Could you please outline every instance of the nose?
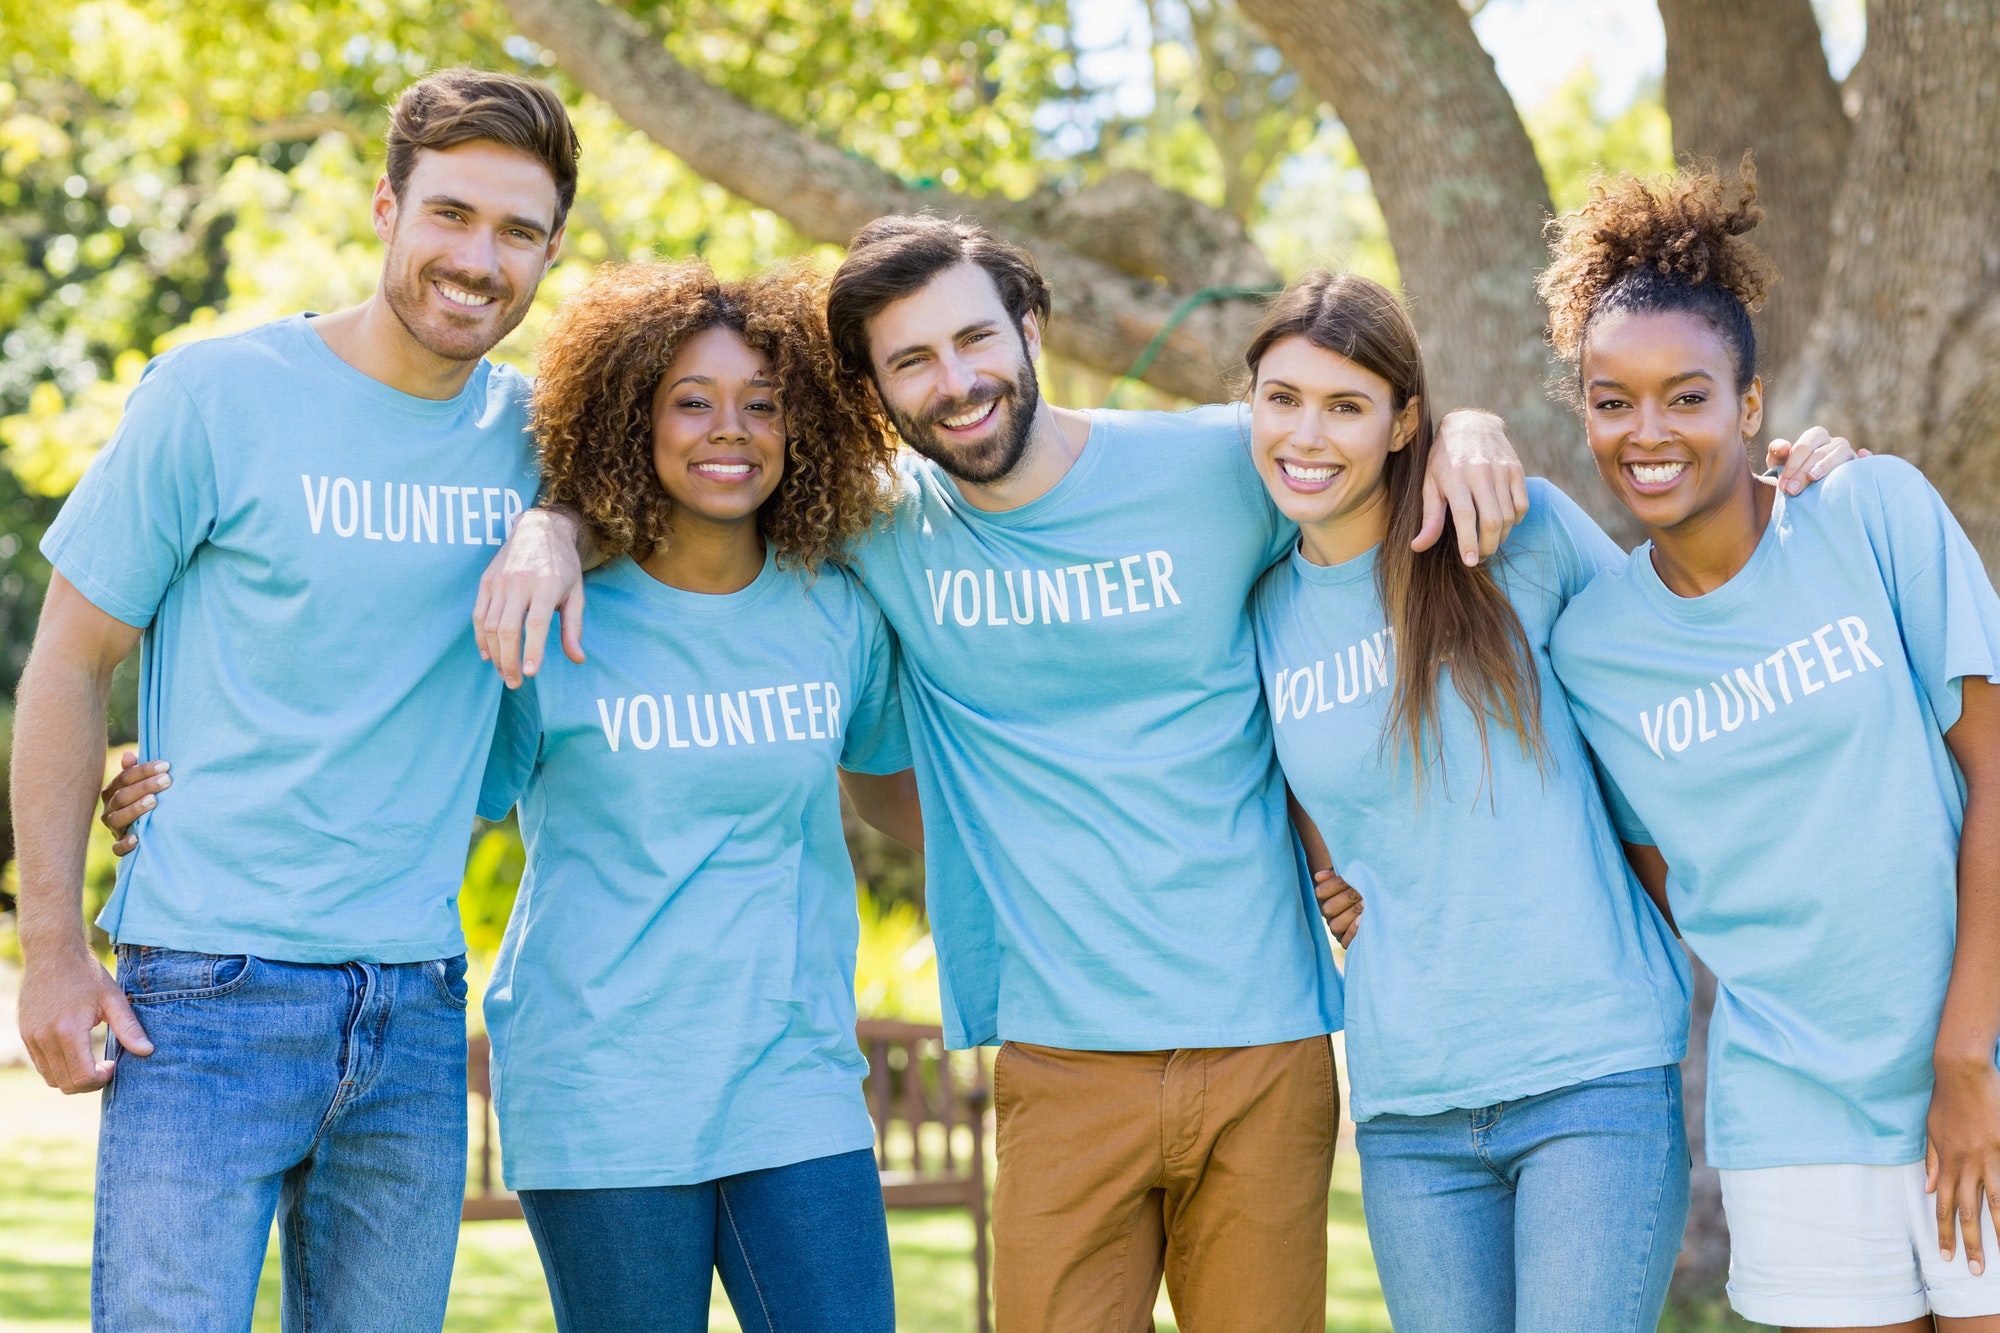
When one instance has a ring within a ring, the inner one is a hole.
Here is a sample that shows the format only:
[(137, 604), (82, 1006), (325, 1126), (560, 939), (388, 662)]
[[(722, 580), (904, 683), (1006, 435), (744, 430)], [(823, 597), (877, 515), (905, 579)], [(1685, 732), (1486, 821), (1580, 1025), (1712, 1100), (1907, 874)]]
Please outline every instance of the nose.
[(946, 352), (940, 359), (940, 395), (949, 399), (963, 399), (969, 396), (978, 383), (978, 373), (954, 350)]
[(735, 402), (725, 400), (719, 408), (709, 437), (712, 442), (720, 444), (740, 444), (748, 441), (747, 425), (742, 411)]
[(1640, 401), (1634, 414), (1630, 437), (1635, 445), (1645, 448), (1656, 448), (1666, 443), (1671, 434), (1663, 405), (1650, 399)]
[(468, 230), (453, 249), (451, 259), (455, 267), (468, 277), (489, 278), (495, 275), (499, 269), (496, 238), (488, 229), (474, 227)]
[(1300, 412), (1298, 429), (1294, 437), (1295, 443), (1303, 449), (1319, 449), (1327, 444), (1326, 429), (1328, 414), (1319, 406), (1308, 406)]

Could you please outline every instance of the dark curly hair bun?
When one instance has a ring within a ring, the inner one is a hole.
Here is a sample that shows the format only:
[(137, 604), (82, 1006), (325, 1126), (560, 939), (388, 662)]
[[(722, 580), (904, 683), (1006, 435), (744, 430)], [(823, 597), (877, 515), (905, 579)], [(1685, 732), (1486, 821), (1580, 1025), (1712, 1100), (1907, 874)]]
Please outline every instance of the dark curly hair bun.
[(1594, 181), (1588, 202), (1548, 224), (1554, 260), (1540, 276), (1537, 289), (1550, 310), (1550, 334), (1556, 350), (1567, 362), (1578, 363), (1591, 321), (1610, 313), (1684, 311), (1705, 318), (1730, 346), (1740, 386), (1756, 374), (1756, 348), (1749, 313), (1760, 306), (1776, 276), (1767, 258), (1744, 236), (1762, 220), (1752, 157), (1745, 153), (1732, 188), (1711, 166), (1692, 166), (1657, 180), (1624, 176)]

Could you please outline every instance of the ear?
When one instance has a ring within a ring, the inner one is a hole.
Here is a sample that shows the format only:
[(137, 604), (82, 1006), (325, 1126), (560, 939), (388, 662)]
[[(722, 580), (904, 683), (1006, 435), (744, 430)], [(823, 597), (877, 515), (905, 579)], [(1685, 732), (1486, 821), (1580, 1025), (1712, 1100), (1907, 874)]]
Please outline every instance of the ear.
[(1020, 331), (1027, 358), (1032, 362), (1040, 358), (1042, 336), (1038, 318), (1031, 310), (1022, 317)]
[(546, 246), (543, 269), (543, 277), (547, 275), (548, 271), (553, 268), (559, 257), (561, 249), (566, 237), (567, 218), (557, 227)]
[(1412, 397), (1396, 416), (1389, 445), (1389, 452), (1398, 452), (1408, 446), (1417, 432), (1422, 405), (1421, 397)]
[(388, 178), (385, 174), (377, 182), (371, 204), (371, 210), (373, 229), (378, 237), (385, 245), (391, 243), (395, 234), (399, 203)]
[(1741, 433), (1746, 440), (1753, 439), (1761, 428), (1764, 392), (1761, 377), (1754, 377), (1742, 395), (1741, 408)]

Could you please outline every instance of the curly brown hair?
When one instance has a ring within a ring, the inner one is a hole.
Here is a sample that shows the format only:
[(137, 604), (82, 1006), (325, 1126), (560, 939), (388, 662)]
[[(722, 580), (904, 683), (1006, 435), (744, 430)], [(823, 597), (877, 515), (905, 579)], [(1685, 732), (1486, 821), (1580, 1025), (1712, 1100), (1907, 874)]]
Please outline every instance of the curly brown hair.
[(890, 500), (884, 479), (893, 465), (894, 445), (863, 388), (839, 374), (824, 322), (825, 278), (805, 265), (781, 265), (741, 281), (723, 282), (699, 259), (605, 265), (558, 312), (540, 346), (532, 412), (544, 477), (544, 503), (573, 505), (591, 526), (603, 555), (648, 558), (671, 543), (673, 505), (654, 468), (653, 396), (670, 362), (689, 338), (714, 326), (727, 326), (770, 361), (787, 436), (785, 475), (758, 513), (759, 528), (787, 565), (815, 570), (874, 520)]
[(1744, 154), (1733, 192), (1712, 167), (1696, 164), (1661, 178), (1601, 177), (1592, 184), (1588, 203), (1549, 222), (1554, 261), (1539, 275), (1538, 290), (1550, 310), (1550, 334), (1556, 350), (1567, 362), (1578, 363), (1591, 320), (1614, 311), (1687, 311), (1707, 319), (1730, 346), (1740, 385), (1756, 374), (1756, 349), (1748, 312), (1760, 306), (1776, 275), (1765, 255), (1742, 237), (1762, 220), (1752, 157)]

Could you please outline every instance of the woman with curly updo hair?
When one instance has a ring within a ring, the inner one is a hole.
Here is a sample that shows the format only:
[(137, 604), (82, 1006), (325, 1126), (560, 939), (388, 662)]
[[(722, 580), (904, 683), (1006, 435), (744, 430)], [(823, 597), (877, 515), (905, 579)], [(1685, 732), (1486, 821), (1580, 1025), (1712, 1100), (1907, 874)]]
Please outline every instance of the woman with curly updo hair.
[(1571, 363), (1590, 448), (1604, 480), (1650, 539), (1570, 602), (1551, 641), (1552, 663), (1607, 777), (1607, 793), (1634, 868), (1720, 982), (1709, 1038), (1706, 1156), (1719, 1169), (1731, 1236), (1730, 1302), (1747, 1319), (1798, 1328), (2000, 1329), (2000, 1279), (1984, 1269), (1998, 1257), (1989, 1201), (2000, 1188), (2000, 707), (2000, 605), (1979, 556), (1924, 475), (1895, 457), (1865, 458), (1799, 495), (1761, 484), (1746, 456), (1765, 404), (1750, 314), (1771, 285), (1770, 268), (1746, 237), (1762, 217), (1748, 160), (1736, 184), (1695, 169), (1661, 180), (1611, 179), (1553, 227), (1555, 260), (1541, 277), (1556, 347)]
[(486, 1000), (506, 1175), (523, 1202), (563, 1333), (706, 1329), (712, 1274), (718, 1271), (745, 1329), (888, 1333), (894, 1322), (885, 1222), (855, 1031), (856, 900), (839, 810), (839, 780), (891, 833), (921, 844), (920, 831), (881, 814), (912, 791), (891, 636), (878, 609), (841, 565), (842, 544), (869, 524), (883, 503), (890, 446), (866, 403), (835, 375), (815, 275), (793, 267), (727, 283), (696, 261), (607, 266), (563, 307), (543, 344), (534, 403), (549, 501), (573, 507), (591, 527), (605, 563), (585, 577), (594, 637), (587, 661), (557, 657), (507, 695), (482, 793), (481, 813), (499, 819), (518, 802), (528, 861)]

